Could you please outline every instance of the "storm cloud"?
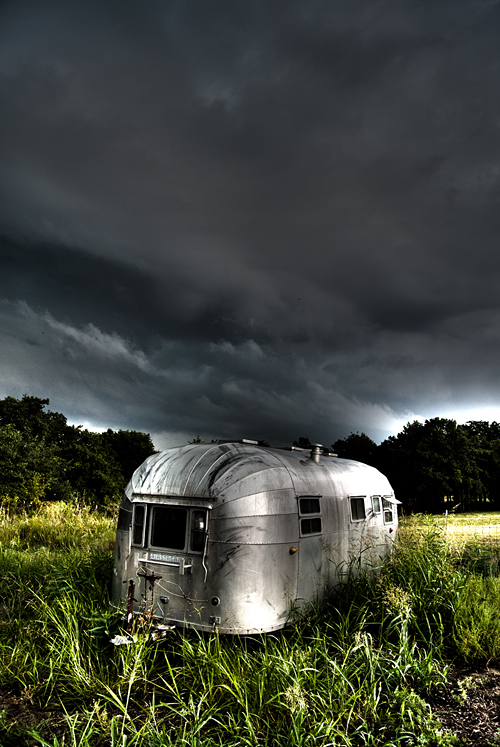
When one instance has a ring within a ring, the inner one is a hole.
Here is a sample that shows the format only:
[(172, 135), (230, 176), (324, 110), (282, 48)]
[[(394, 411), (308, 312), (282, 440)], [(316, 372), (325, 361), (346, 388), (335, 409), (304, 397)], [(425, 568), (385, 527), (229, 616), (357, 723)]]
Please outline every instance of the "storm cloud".
[(302, 434), (326, 444), (359, 429), (379, 441), (413, 418), (476, 411), (498, 418), (500, 355), (500, 138), (500, 5), (495, 1), (348, 0), (339, 2), (194, 1), (60, 2), (14, 0), (0, 7), (0, 396), (30, 394), (50, 398), (50, 407), (92, 427), (129, 428), (151, 432), (158, 447), (182, 442), (191, 437), (246, 437), (288, 442)]

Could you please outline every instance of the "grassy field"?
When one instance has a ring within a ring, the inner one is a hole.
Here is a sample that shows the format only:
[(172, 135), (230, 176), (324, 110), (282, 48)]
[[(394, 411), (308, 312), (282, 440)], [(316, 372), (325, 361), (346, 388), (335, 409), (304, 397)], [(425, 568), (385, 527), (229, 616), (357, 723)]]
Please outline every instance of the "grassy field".
[(151, 645), (144, 636), (136, 645), (115, 648), (109, 641), (119, 622), (108, 602), (115, 520), (70, 505), (52, 504), (29, 517), (0, 515), (0, 572), (2, 583), (0, 610), (0, 746), (29, 745), (43, 747), (122, 747), (275, 745), (285, 747), (320, 746), (456, 745), (456, 739), (445, 732), (427, 704), (432, 694), (446, 679), (452, 661), (477, 665), (500, 658), (500, 583), (495, 535), (480, 534), (478, 528), (500, 523), (500, 515), (438, 518), (419, 517), (402, 520), (399, 544), (380, 573), (354, 578), (329, 601), (310, 610), (298, 623), (282, 633), (243, 639), (188, 633)]
[(470, 527), (472, 532), (474, 527), (490, 526), (495, 527), (500, 525), (500, 512), (496, 512), (480, 513), (476, 512), (474, 513), (464, 513), (458, 514), (450, 513), (446, 515), (432, 518), (438, 523), (454, 526), (461, 526), (465, 525)]

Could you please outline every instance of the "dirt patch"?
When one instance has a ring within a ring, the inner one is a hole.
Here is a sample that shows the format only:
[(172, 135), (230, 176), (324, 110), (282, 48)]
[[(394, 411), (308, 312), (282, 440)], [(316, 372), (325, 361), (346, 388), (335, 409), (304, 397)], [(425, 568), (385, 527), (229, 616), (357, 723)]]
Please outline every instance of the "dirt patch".
[(463, 745), (478, 747), (500, 746), (500, 669), (488, 668), (481, 671), (465, 669), (455, 669), (450, 672), (448, 684), (435, 693), (429, 703), (445, 729), (459, 737)]
[(23, 695), (16, 694), (13, 690), (0, 689), (0, 744), (4, 747), (30, 747), (39, 744), (38, 740), (27, 735), (29, 731), (35, 729), (43, 735), (49, 734), (59, 736), (65, 731), (64, 711), (60, 710), (54, 711), (41, 710), (26, 691)]

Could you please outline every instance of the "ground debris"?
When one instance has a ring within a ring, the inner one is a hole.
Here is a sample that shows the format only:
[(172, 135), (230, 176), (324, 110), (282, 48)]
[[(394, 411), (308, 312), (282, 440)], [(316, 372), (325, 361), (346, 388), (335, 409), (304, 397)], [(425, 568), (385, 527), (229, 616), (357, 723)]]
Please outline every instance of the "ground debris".
[(450, 671), (447, 685), (441, 687), (431, 698), (430, 703), (434, 713), (440, 720), (444, 728), (457, 736), (465, 747), (487, 747), (500, 746), (500, 669), (488, 668), (477, 670), (455, 668)]

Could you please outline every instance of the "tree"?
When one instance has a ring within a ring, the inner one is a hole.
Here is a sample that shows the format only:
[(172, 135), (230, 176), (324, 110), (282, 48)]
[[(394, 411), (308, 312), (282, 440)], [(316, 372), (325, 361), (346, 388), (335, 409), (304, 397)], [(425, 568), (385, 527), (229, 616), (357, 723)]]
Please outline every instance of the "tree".
[(137, 467), (139, 467), (145, 459), (155, 453), (154, 445), (149, 434), (137, 431), (123, 430), (114, 431), (109, 429), (104, 433), (100, 434), (101, 441), (107, 450), (113, 454), (119, 465), (124, 478), (128, 481)]
[(59, 478), (62, 470), (62, 461), (57, 455), (57, 449), (53, 446), (47, 445), (43, 438), (33, 437), (30, 432), (23, 433), (10, 424), (0, 426), (0, 497), (3, 502), (26, 507), (44, 498)]
[(469, 439), (476, 444), (476, 460), (483, 488), (482, 495), (478, 496), (483, 502), (487, 500), (491, 507), (500, 505), (500, 424), (494, 421), (490, 423), (486, 421), (470, 421), (463, 427), (469, 435)]
[(149, 434), (133, 431), (120, 430), (115, 432), (110, 429), (101, 434), (68, 425), (65, 415), (44, 409), (49, 405), (49, 400), (25, 395), (19, 400), (9, 396), (0, 401), (0, 495), (27, 502), (30, 497), (66, 500), (76, 495), (103, 505), (118, 499), (135, 469), (155, 450)]
[(121, 497), (127, 482), (116, 457), (112, 451), (103, 444), (101, 434), (82, 429), (78, 427), (71, 427), (72, 435), (68, 434), (66, 441), (60, 452), (64, 460), (64, 480), (57, 485), (58, 497), (65, 498), (72, 494), (78, 494), (81, 498), (95, 502), (100, 505), (105, 505), (117, 500)]
[(0, 401), (0, 426), (10, 424), (23, 433), (30, 433), (32, 437), (42, 438), (52, 443), (62, 443), (66, 435), (68, 426), (66, 417), (60, 413), (48, 411), (44, 409), (49, 403), (49, 399), (43, 399), (25, 394), (20, 400), (9, 396)]
[(379, 446), (379, 468), (386, 474), (399, 497), (410, 510), (435, 512), (442, 510), (445, 498), (465, 508), (484, 491), (480, 470), (477, 463), (478, 449), (477, 439), (471, 438), (466, 429), (450, 419), (434, 418), (421, 423), (417, 421), (407, 424), (397, 436), (389, 438)]
[(361, 434), (357, 433), (352, 433), (346, 438), (335, 442), (331, 448), (337, 453), (339, 457), (358, 461), (375, 467), (377, 463), (377, 444), (363, 432)]
[(308, 437), (299, 437), (299, 439), (298, 440), (293, 442), (293, 446), (306, 449), (310, 448), (312, 445)]

